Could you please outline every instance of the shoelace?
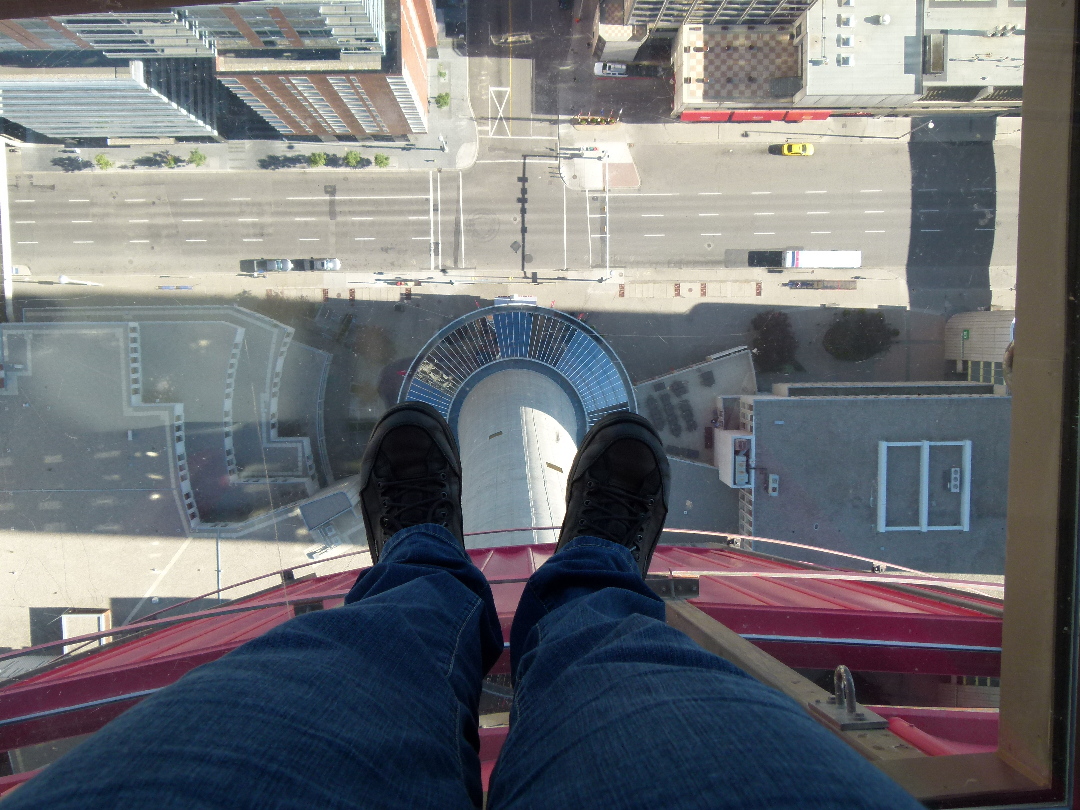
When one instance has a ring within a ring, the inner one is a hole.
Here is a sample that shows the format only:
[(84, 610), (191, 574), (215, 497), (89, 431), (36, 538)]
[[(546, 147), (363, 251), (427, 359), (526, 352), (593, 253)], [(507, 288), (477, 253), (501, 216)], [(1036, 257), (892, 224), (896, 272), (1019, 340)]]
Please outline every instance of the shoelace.
[(389, 535), (405, 527), (425, 523), (436, 523), (445, 527), (453, 505), (447, 492), (447, 472), (441, 472), (433, 475), (409, 479), (383, 481), (377, 482), (383, 514), (380, 519), (382, 530)]
[(643, 538), (641, 529), (648, 518), (655, 499), (638, 496), (615, 487), (602, 486), (589, 479), (577, 530), (577, 534), (593, 534), (613, 541), (629, 548), (635, 560), (639, 560)]

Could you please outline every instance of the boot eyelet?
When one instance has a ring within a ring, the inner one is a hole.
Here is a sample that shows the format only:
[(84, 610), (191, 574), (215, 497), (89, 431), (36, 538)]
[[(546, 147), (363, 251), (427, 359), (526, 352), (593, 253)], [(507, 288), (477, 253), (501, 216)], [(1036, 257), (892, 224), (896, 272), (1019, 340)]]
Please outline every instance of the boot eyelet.
[(585, 499), (583, 502), (584, 507), (585, 506), (589, 506), (591, 502), (589, 499)]
[(578, 523), (579, 527), (584, 527), (586, 523), (584, 519), (579, 519)]

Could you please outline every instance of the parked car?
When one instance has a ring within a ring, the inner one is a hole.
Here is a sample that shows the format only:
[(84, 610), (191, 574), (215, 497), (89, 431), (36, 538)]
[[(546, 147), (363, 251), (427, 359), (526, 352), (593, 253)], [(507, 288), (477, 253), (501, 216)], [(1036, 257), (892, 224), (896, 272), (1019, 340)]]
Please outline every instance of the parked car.
[(525, 45), (532, 44), (536, 38), (532, 33), (509, 33), (498, 35), (492, 34), (490, 37), (492, 44), (498, 46)]
[(815, 150), (813, 144), (809, 143), (784, 143), (781, 148), (781, 154), (784, 156), (812, 156)]
[(628, 66), (624, 63), (595, 62), (594, 65), (594, 75), (602, 77), (626, 77), (628, 74)]
[(341, 269), (341, 263), (339, 259), (335, 258), (311, 258), (307, 259), (295, 259), (291, 261), (292, 269), (298, 271), (336, 271)]
[(246, 273), (263, 274), (267, 272), (285, 272), (292, 269), (292, 265), (290, 261), (286, 259), (259, 259), (255, 260), (245, 260), (241, 261), (241, 271)]

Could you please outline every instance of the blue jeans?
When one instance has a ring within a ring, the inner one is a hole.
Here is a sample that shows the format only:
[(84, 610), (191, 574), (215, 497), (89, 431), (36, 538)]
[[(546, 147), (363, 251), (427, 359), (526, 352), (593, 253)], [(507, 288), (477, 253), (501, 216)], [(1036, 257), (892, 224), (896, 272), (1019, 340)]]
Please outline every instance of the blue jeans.
[[(481, 680), (503, 649), (502, 636), (488, 582), (449, 533), (431, 524), (400, 531), (386, 545), (379, 563), (361, 574), (341, 608), (300, 615), (144, 700), (11, 795), (3, 810), (22, 808), (313, 808), (471, 808), (482, 803), (477, 724)], [(523, 594), (510, 635), (515, 693), (511, 729), (491, 779), (489, 808), (777, 808), (920, 807), (902, 790), (778, 692), (759, 683), (664, 623), (664, 604), (644, 583), (628, 550), (602, 539), (577, 537), (533, 574)]]

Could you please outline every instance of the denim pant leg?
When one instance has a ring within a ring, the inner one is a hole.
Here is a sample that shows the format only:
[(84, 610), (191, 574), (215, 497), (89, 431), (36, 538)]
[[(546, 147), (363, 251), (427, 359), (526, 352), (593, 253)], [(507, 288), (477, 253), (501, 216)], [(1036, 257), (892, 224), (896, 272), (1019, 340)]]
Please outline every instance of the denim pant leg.
[(511, 729), (493, 773), (488, 806), (494, 810), (513, 808), (709, 808), (918, 808), (922, 806), (805, 713), (794, 701), (753, 679), (666, 624), (664, 603), (646, 587), (628, 550), (603, 539), (579, 537), (569, 543), (534, 573), (524, 590), (511, 632), (512, 668), (516, 686)]
[(300, 615), (216, 661), (195, 669), (175, 684), (144, 700), (12, 794), (5, 808), (87, 808), (259, 808), (479, 808), (482, 796), (478, 752), (477, 715), (481, 678), (502, 651), (502, 635), (489, 586), (455, 539), (441, 527), (424, 525), (401, 531), (389, 540), (379, 563), (360, 575), (342, 607)]

